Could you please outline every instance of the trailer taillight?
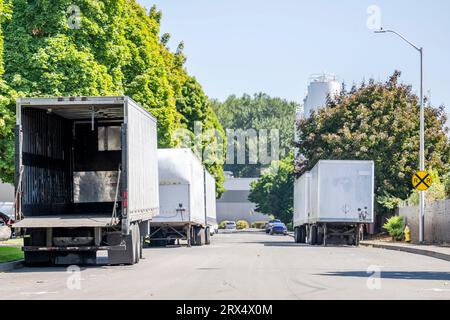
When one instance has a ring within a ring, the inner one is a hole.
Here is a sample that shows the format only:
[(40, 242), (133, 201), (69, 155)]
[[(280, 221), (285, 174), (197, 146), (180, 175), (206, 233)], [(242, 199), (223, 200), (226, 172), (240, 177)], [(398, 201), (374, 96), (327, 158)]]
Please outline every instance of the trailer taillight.
[(122, 197), (122, 202), (123, 208), (126, 208), (127, 206), (127, 193), (128, 192), (124, 191)]

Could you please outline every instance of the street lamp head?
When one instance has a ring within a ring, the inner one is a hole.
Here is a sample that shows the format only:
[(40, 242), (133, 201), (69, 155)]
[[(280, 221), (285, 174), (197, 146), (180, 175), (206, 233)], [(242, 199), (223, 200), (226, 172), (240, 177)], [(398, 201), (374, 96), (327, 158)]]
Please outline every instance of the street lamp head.
[(380, 34), (381, 33), (385, 33), (389, 32), (387, 31), (382, 28), (379, 29), (381, 30), (375, 30), (374, 33)]

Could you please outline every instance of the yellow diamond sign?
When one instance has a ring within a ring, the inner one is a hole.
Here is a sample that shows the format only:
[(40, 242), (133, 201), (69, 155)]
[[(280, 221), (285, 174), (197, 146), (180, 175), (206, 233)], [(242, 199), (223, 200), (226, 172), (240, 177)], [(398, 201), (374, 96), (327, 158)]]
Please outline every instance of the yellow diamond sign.
[(423, 171), (419, 171), (413, 176), (412, 181), (413, 188), (420, 191), (425, 191), (429, 189), (432, 186), (433, 182), (432, 178), (428, 172)]

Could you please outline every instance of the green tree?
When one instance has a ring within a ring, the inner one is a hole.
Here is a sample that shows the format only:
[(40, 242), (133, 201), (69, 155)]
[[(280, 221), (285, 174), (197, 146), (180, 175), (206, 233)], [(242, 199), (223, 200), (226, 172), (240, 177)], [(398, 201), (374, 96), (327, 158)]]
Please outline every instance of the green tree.
[(13, 130), (15, 121), (14, 112), (14, 93), (6, 84), (3, 80), (4, 67), (3, 66), (3, 23), (10, 18), (11, 10), (10, 6), (6, 4), (3, 0), (0, 0), (0, 180), (7, 182), (13, 182), (14, 170), (12, 166), (14, 153), (13, 146)]
[(443, 183), (445, 187), (446, 195), (447, 199), (450, 199), (450, 171), (448, 171), (443, 177)]
[[(12, 18), (4, 23), (5, 43), (5, 81), (20, 96), (24, 96), (129, 95), (158, 118), (158, 143), (160, 147), (174, 147), (173, 134), (178, 127), (192, 130), (194, 121), (200, 121), (205, 128), (215, 128), (223, 135), (223, 131), (201, 87), (194, 78), (190, 76), (184, 66), (185, 60), (182, 43), (174, 53), (167, 48), (168, 35), (160, 36), (160, 25), (162, 14), (154, 5), (148, 13), (133, 0), (42, 0), (38, 1), (12, 0)], [(0, 126), (2, 141), (0, 147), (0, 174), (9, 176), (13, 169), (12, 154), (12, 124), (15, 118), (11, 115), (12, 105), (6, 112), (3, 106)], [(223, 177), (222, 162), (207, 164), (212, 174), (216, 177), (219, 194), (223, 191), (222, 185)], [(74, 4), (79, 8), (79, 12), (70, 10)], [(73, 24), (74, 18), (79, 17), (79, 23)]]
[[(222, 103), (216, 100), (212, 101), (213, 108), (223, 128), (237, 130), (244, 130), (253, 129), (257, 131), (263, 129), (269, 130), (278, 128), (280, 136), (280, 157), (282, 158), (286, 156), (292, 148), (294, 138), (295, 122), (295, 116), (297, 105), (295, 102), (290, 102), (284, 99), (273, 97), (263, 93), (259, 93), (252, 96), (245, 94), (241, 97), (237, 97), (233, 94)], [(260, 164), (256, 165), (250, 164), (227, 164), (223, 167), (228, 171), (232, 171), (235, 177), (259, 177), (262, 167)], [(246, 144), (246, 155), (248, 155), (248, 144)]]
[[(301, 174), (305, 171), (310, 170), (320, 159), (337, 160), (355, 159), (364, 160), (374, 160), (376, 168), (376, 194), (378, 203), (381, 207), (390, 209), (396, 206), (398, 199), (407, 199), (412, 190), (411, 179), (414, 173), (419, 167), (419, 110), (418, 97), (412, 93), (411, 87), (397, 82), (401, 72), (395, 72), (391, 78), (385, 83), (377, 83), (373, 80), (366, 84), (353, 88), (350, 93), (343, 92), (334, 100), (329, 102), (327, 107), (305, 119), (298, 122), (299, 139), (298, 148), (303, 157), (296, 163), (296, 173)], [(449, 142), (444, 129), (446, 118), (443, 107), (436, 108), (426, 106), (426, 166), (434, 168), (440, 175), (447, 171), (450, 158), (450, 149)]]
[(249, 200), (257, 205), (256, 210), (268, 215), (272, 215), (286, 223), (291, 222), (293, 217), (293, 199), (294, 177), (294, 157), (292, 152), (287, 157), (282, 160), (273, 162), (270, 168), (266, 169), (259, 179), (251, 184), (251, 189), (249, 197)]

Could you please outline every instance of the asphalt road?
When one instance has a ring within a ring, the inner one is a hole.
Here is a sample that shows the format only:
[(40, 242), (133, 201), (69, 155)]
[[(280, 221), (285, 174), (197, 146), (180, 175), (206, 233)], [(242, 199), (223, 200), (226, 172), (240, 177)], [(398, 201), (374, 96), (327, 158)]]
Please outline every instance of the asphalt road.
[[(82, 267), (80, 273), (71, 273), (62, 267), (42, 268), (25, 268), (6, 273), (0, 273), (0, 296), (10, 299), (207, 299), (433, 299), (450, 299), (450, 262), (406, 253), (361, 247), (312, 247), (294, 244), (292, 238), (255, 233), (251, 234), (223, 234), (215, 235), (210, 246), (189, 248), (181, 247), (144, 249), (145, 259), (135, 266), (104, 266)], [(381, 278), (371, 277), (372, 271), (381, 270)]]

